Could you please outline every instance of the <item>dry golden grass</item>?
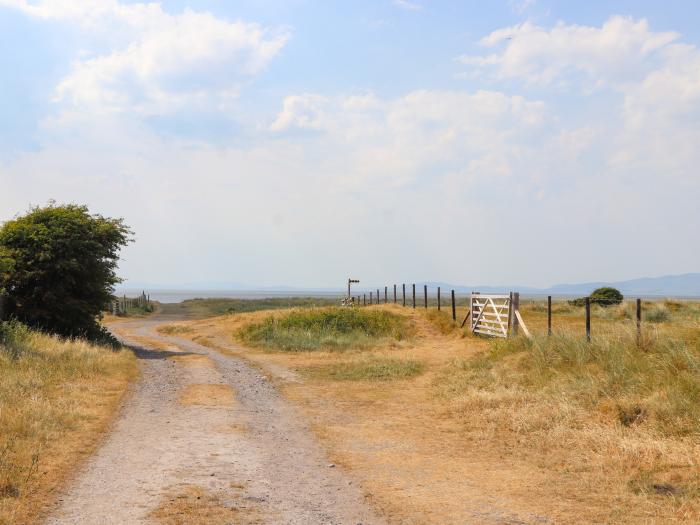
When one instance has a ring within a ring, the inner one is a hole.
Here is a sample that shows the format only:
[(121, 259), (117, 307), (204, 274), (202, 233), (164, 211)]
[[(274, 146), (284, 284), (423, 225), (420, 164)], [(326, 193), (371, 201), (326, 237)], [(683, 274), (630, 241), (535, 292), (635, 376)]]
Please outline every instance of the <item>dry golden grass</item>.
[[(324, 351), (297, 353), (263, 351), (237, 346), (233, 336), (240, 327), (265, 317), (267, 312), (228, 316), (191, 323), (197, 337), (209, 340), (213, 348), (244, 357), (268, 372), (287, 398), (302, 406), (334, 462), (356, 473), (368, 498), (390, 519), (403, 523), (441, 523), (520, 520), (537, 521), (542, 515), (557, 523), (667, 523), (700, 521), (700, 442), (696, 433), (674, 433), (650, 420), (636, 421), (635, 397), (601, 398), (594, 402), (581, 402), (571, 381), (579, 372), (555, 382), (526, 371), (527, 350), (506, 352), (487, 369), (497, 379), (485, 378), (479, 370), (485, 356), (499, 353), (491, 341), (472, 336), (452, 324), (449, 312), (385, 306), (372, 306), (410, 317), (417, 328), (413, 340), (362, 350), (349, 349), (342, 353)], [(336, 378), (331, 374), (308, 374), (308, 369), (329, 369), (370, 359), (408, 360), (422, 364), (422, 374), (377, 383), (361, 376)], [(700, 340), (694, 306), (661, 305), (671, 313), (666, 322), (645, 322), (646, 338), (676, 336), (693, 345)], [(629, 304), (615, 309), (594, 309), (593, 337), (601, 337), (604, 331), (630, 326)], [(582, 310), (557, 304), (554, 327), (556, 331), (571, 330), (583, 339)], [(527, 326), (535, 333), (546, 332), (546, 316), (541, 305), (522, 305)], [(662, 388), (655, 393), (661, 399), (669, 393)], [(647, 358), (643, 353), (627, 363)], [(644, 399), (653, 399), (655, 394), (646, 392)], [(626, 424), (620, 414), (632, 417)]]
[(108, 426), (130, 381), (137, 374), (134, 355), (128, 350), (116, 351), (91, 345), (80, 340), (66, 341), (14, 326), (14, 333), (5, 345), (0, 344), (0, 524), (33, 523), (57, 494), (63, 481), (81, 460), (89, 455)]
[(233, 389), (228, 384), (189, 384), (182, 393), (179, 400), (181, 404), (186, 405), (215, 406), (232, 406), (235, 402), (235, 397)]
[(164, 334), (169, 335), (175, 335), (191, 333), (192, 332), (192, 328), (182, 324), (176, 323), (165, 325), (158, 327), (157, 331)]
[[(239, 497), (228, 494), (210, 491), (195, 485), (189, 485), (180, 488), (167, 495), (158, 507), (151, 512), (150, 517), (164, 525), (212, 525), (233, 524), (250, 525), (266, 523), (261, 514), (251, 501), (243, 502)], [(235, 489), (243, 488), (243, 485), (238, 485)]]

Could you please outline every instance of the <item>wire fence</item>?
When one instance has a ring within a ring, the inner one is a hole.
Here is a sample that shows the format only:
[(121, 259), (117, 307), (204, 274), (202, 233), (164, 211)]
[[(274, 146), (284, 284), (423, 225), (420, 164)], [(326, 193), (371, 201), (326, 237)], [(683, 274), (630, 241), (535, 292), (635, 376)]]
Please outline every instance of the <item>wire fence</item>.
[[(395, 304), (414, 309), (423, 309), (434, 308), (447, 311), (454, 322), (464, 327), (468, 317), (474, 318), (473, 303), (472, 299), (476, 295), (480, 297), (486, 297), (490, 295), (477, 292), (458, 292), (453, 289), (445, 290), (440, 287), (430, 287), (425, 284), (421, 285), (401, 283), (386, 286), (352, 295), (346, 298), (347, 304), (358, 306), (367, 306), (383, 304)], [(583, 316), (586, 340), (591, 341), (591, 332), (592, 306), (606, 307), (622, 304), (623, 299), (613, 299), (588, 296), (574, 299), (558, 298), (560, 303), (564, 303), (570, 306), (583, 309)], [(553, 296), (548, 295), (537, 298), (541, 302), (546, 302), (546, 313), (547, 317), (546, 332), (548, 336), (553, 335)], [(641, 298), (633, 298), (634, 319), (638, 341), (641, 337), (643, 305)], [(519, 312), (519, 300), (520, 294), (516, 292), (506, 292), (511, 298), (518, 297), (518, 303), (515, 307), (515, 311)], [(509, 323), (508, 336), (517, 334), (517, 327), (520, 323), (516, 319), (514, 334)], [(525, 334), (530, 337), (529, 333), (525, 327)], [(472, 325), (472, 331), (476, 328)], [(533, 298), (528, 301), (533, 302)]]

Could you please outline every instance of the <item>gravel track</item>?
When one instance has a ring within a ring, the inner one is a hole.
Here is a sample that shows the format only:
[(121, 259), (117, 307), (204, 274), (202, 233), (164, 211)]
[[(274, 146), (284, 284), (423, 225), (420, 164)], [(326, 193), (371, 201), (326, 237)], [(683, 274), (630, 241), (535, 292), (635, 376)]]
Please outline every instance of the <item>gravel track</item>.
[[(86, 524), (129, 524), (154, 523), (149, 515), (164, 499), (192, 485), (230, 496), (223, 504), (254, 511), (256, 518), (249, 523), (302, 524), (378, 524), (385, 523), (368, 506), (349, 474), (331, 465), (300, 414), (282, 398), (273, 385), (257, 370), (240, 359), (222, 354), (188, 340), (159, 334), (156, 330), (157, 325), (177, 319), (162, 316), (119, 323), (111, 328), (129, 345), (129, 334), (162, 340), (173, 346), (172, 351), (143, 348), (131, 341), (139, 359), (142, 374), (103, 444), (81, 469), (61, 498), (47, 521), (49, 525)], [(236, 401), (232, 406), (183, 405), (179, 401), (181, 393), (191, 384), (227, 384), (235, 391)], [(215, 366), (197, 366), (169, 358), (183, 353), (207, 356)]]

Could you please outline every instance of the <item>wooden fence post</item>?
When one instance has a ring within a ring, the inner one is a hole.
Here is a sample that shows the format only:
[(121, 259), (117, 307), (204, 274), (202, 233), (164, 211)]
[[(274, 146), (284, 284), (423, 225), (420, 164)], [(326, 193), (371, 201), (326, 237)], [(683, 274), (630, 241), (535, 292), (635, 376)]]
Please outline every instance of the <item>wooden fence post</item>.
[(456, 321), (456, 309), (455, 294), (454, 290), (451, 290), (451, 300), (452, 314), (452, 318), (455, 323)]
[(415, 284), (414, 282), (412, 285), (412, 306), (415, 310), (416, 305), (416, 301)]
[[(514, 317), (513, 302), (513, 293), (511, 290), (509, 293), (509, 308), (507, 322), (507, 328), (506, 333), (509, 338), (512, 331), (512, 326)], [(472, 296), (476, 293), (472, 291)], [(471, 304), (470, 307), (471, 309)]]
[(363, 294), (363, 306), (366, 306), (366, 294)]
[(424, 285), (424, 308), (427, 309), (428, 307), (428, 298), (427, 289), (427, 285)]
[(585, 316), (586, 338), (589, 343), (591, 339), (590, 314), (590, 297), (585, 297)]
[(397, 286), (395, 283), (393, 286), (393, 302), (396, 303), (397, 303)]
[(441, 287), (438, 286), (437, 291), (437, 308), (439, 312), (441, 309)]
[(637, 342), (637, 346), (641, 345), (641, 299), (637, 297), (636, 302), (636, 322)]
[(377, 288), (376, 304), (379, 305), (380, 303), (380, 290), (378, 289)]
[(548, 329), (548, 336), (552, 336), (552, 299), (551, 295), (549, 296), (548, 297), (548, 302), (547, 311), (548, 319), (547, 323)]
[(518, 336), (519, 332), (519, 321), (517, 315), (514, 313), (519, 311), (519, 292), (514, 292), (512, 295), (512, 301), (511, 305), (512, 315), (512, 330), (514, 336)]
[(373, 303), (373, 293), (371, 290), (369, 293), (369, 304), (372, 305)]
[(385, 304), (389, 303), (388, 302), (388, 288), (386, 285), (384, 289), (384, 294)]
[(406, 288), (405, 284), (406, 283), (402, 284), (402, 289), (403, 305), (405, 308), (406, 304)]

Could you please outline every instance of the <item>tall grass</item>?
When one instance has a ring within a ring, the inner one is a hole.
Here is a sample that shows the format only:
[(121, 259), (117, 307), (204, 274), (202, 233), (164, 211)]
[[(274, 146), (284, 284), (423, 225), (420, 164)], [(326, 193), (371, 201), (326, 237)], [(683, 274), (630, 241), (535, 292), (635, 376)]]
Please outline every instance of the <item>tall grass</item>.
[(589, 344), (578, 329), (574, 332), (560, 331), (554, 335), (492, 341), (488, 349), (470, 358), (456, 360), (444, 369), (435, 382), (435, 388), (455, 416), (464, 421), (472, 439), (481, 440), (480, 447), (497, 447), (500, 455), (506, 452), (535, 457), (539, 468), (578, 473), (585, 480), (595, 479), (613, 491), (622, 486), (643, 497), (671, 497), (680, 514), (700, 518), (700, 440), (700, 342), (698, 324), (688, 330), (647, 329), (638, 346), (634, 330), (610, 322), (598, 328)]
[(443, 335), (447, 335), (459, 329), (459, 323), (455, 323), (452, 319), (451, 315), (447, 311), (434, 309), (427, 309), (424, 314), (427, 320)]
[(405, 318), (383, 310), (343, 308), (325, 308), (294, 311), (281, 316), (268, 316), (261, 322), (249, 324), (238, 331), (238, 337), (247, 344), (285, 351), (341, 350), (352, 348), (370, 348), (388, 339), (401, 340), (412, 334), (412, 326)]
[(652, 427), (663, 434), (680, 436), (700, 433), (700, 347), (697, 342), (650, 333), (638, 344), (634, 331), (617, 327), (599, 331), (590, 343), (578, 333), (562, 332), (549, 337), (537, 335), (534, 339), (516, 338), (494, 341), (489, 351), (469, 360), (456, 363), (453, 371), (444, 388), (456, 394), (468, 385), (476, 385), (490, 390), (499, 385), (536, 393), (542, 396), (565, 398), (571, 403), (582, 408), (614, 413), (620, 423), (627, 426), (634, 424)]
[(63, 340), (32, 331), (19, 323), (0, 323), (0, 524), (25, 522), (26, 515), (38, 509), (30, 506), (29, 501), (48, 481), (61, 478), (62, 473), (57, 465), (71, 464), (68, 450), (78, 451), (86, 445), (77, 444), (74, 437), (96, 421), (110, 405), (104, 399), (121, 395), (129, 378), (135, 373), (135, 360), (130, 352), (95, 346), (81, 340)]

